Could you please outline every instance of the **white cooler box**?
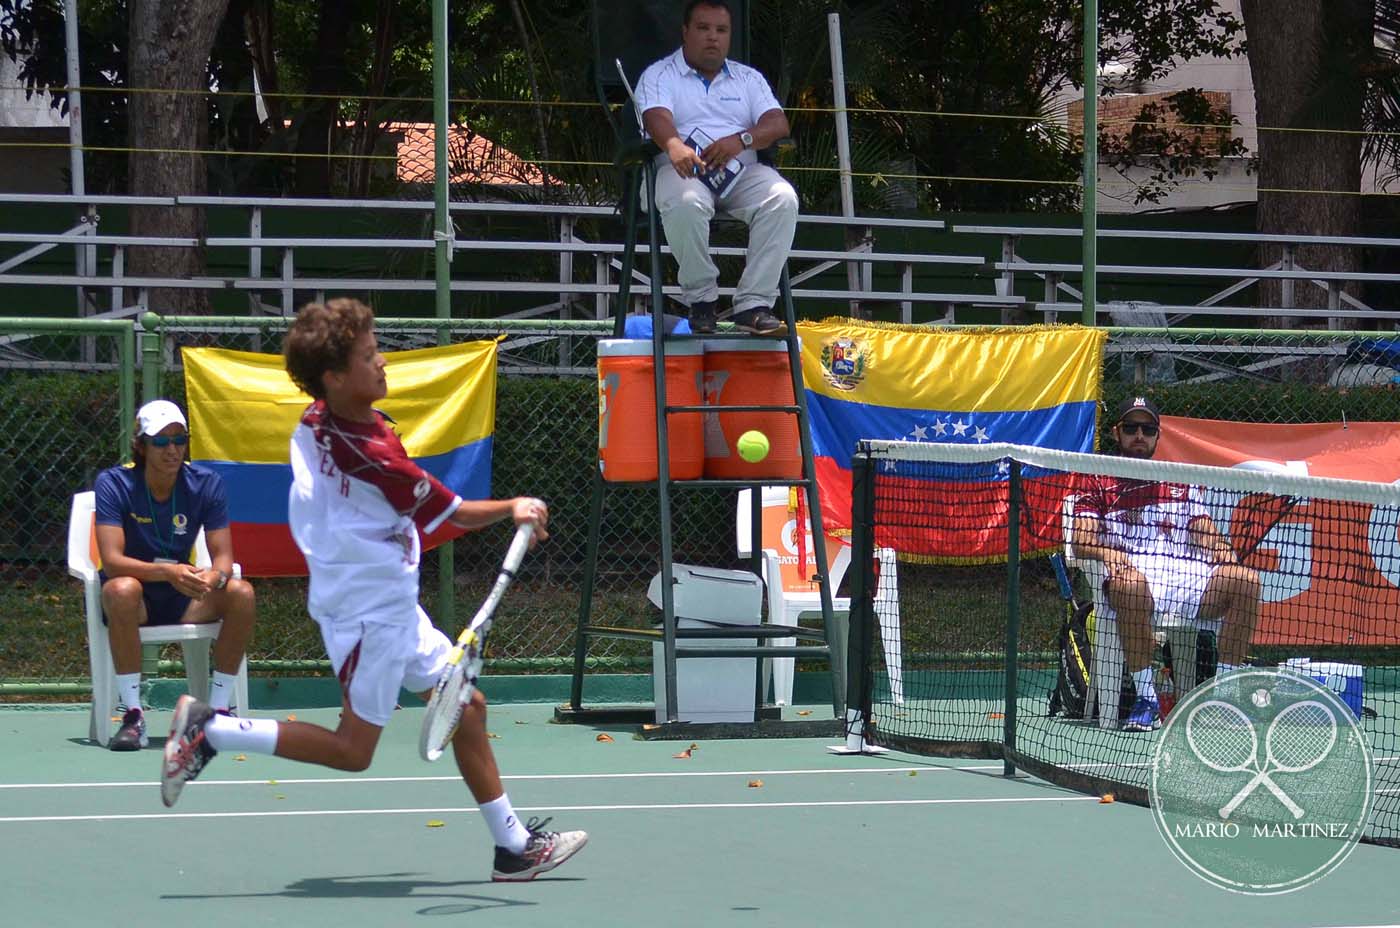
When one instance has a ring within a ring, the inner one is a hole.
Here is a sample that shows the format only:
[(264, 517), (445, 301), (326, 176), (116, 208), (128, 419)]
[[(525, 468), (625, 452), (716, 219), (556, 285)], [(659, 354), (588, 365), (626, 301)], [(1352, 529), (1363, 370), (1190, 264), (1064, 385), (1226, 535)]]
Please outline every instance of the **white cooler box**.
[[(763, 583), (753, 572), (673, 564), (673, 599), (678, 628), (743, 626), (760, 624), (763, 595)], [(757, 657), (726, 658), (681, 658), (677, 660), (677, 718), (684, 722), (754, 722)], [(667, 715), (663, 644), (653, 643), (653, 680), (657, 722), (665, 722)], [(757, 639), (749, 638), (677, 638), (677, 647), (753, 647)], [(661, 608), (661, 573), (651, 580), (647, 596), (655, 607)]]

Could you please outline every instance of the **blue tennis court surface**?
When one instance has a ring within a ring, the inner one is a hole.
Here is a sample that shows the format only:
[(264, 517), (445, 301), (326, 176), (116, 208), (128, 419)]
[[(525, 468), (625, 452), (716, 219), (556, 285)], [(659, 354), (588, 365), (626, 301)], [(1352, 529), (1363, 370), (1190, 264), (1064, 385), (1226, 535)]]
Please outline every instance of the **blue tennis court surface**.
[[(1392, 890), (1396, 850), (1362, 845), (1340, 869), (1317, 884), (1286, 896), (1263, 898), (1224, 893), (1185, 871), (1158, 836), (1147, 809), (1068, 792), (1033, 779), (1004, 779), (1000, 762), (827, 755), (827, 739), (701, 741), (688, 758), (675, 758), (689, 743), (635, 740), (632, 729), (554, 725), (544, 705), (493, 706), (490, 725), (510, 796), (523, 816), (553, 817), (552, 827), (587, 829), (591, 844), (574, 859), (531, 884), (491, 884), (489, 838), (450, 760), (428, 766), (416, 754), (420, 709), (403, 709), (389, 726), (373, 767), (365, 774), (342, 774), (268, 757), (220, 755), (169, 812), (158, 800), (158, 750), (117, 755), (85, 743), (87, 714), (69, 709), (0, 709), (0, 907), (5, 925), (84, 926), (173, 922), (204, 926), (565, 925), (1089, 925), (1370, 926), (1400, 924), (1400, 894)], [(297, 711), (300, 719), (334, 725), (335, 710)], [(151, 712), (152, 731), (163, 731), (169, 713)]]

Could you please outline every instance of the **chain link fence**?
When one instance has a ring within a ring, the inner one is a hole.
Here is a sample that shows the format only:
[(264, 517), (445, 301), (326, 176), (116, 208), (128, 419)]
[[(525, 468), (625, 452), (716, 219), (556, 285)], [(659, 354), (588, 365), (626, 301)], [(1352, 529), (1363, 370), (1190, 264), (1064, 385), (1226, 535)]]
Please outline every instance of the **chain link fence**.
[[(10, 447), (0, 459), (0, 692), (81, 690), (87, 666), (81, 595), (64, 564), (70, 495), (91, 486), (95, 473), (124, 457), (137, 397), (165, 396), (185, 403), (181, 348), (196, 345), (279, 353), (286, 319), (164, 318), (154, 331), (141, 334), (141, 368), (135, 362), (136, 333), (131, 323), (43, 323), (9, 319), (0, 325), (0, 423)], [(589, 505), (596, 458), (596, 340), (611, 333), (611, 323), (503, 320), (385, 320), (377, 321), (384, 351), (501, 336), (493, 477), (494, 496), (541, 495), (553, 508), (551, 541), (533, 554), (500, 611), (493, 642), (494, 672), (561, 671), (570, 667), (588, 534)], [(1400, 420), (1400, 396), (1388, 341), (1374, 333), (1114, 329), (1105, 362), (1104, 403), (1110, 409), (1129, 393), (1147, 393), (1167, 414), (1271, 423)], [(618, 485), (606, 491), (592, 620), (598, 624), (643, 626), (656, 619), (644, 591), (659, 562), (660, 538), (655, 489)], [(904, 608), (931, 613), (925, 627), (943, 630), (917, 648), (938, 652), (996, 651), (1004, 598), (1005, 568), (961, 569), (902, 564), (899, 584)], [(254, 674), (327, 673), (320, 637), (305, 611), (304, 579), (255, 579), (260, 611), (250, 656)], [(498, 526), (454, 542), (446, 587), (456, 613), (450, 620), (441, 612), (442, 562), (435, 552), (424, 557), (423, 604), (450, 633), (474, 611), (505, 546), (508, 530)], [(676, 561), (740, 567), (734, 539), (735, 491), (691, 488), (672, 494)], [(1060, 608), (1049, 572), (1026, 597), (1024, 641), (1052, 643)], [(602, 638), (589, 647), (593, 669), (647, 668), (651, 657), (646, 644)]]

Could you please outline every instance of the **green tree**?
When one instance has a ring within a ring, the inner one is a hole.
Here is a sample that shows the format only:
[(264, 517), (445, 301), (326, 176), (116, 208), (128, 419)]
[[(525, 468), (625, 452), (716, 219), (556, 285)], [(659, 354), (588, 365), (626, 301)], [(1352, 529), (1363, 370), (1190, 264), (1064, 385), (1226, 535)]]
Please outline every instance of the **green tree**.
[[(1360, 194), (1363, 152), (1394, 164), (1394, 138), (1373, 136), (1370, 146), (1363, 145), (1362, 131), (1368, 121), (1380, 130), (1397, 108), (1395, 45), (1377, 47), (1377, 26), (1389, 27), (1393, 43), (1397, 5), (1389, 0), (1294, 0), (1285, 6), (1261, 0), (1242, 0), (1259, 127), (1258, 229), (1264, 233), (1348, 236), (1360, 234), (1362, 216)], [(1301, 266), (1324, 271), (1358, 271), (1361, 259), (1355, 248), (1310, 245), (1298, 247), (1294, 260)], [(1327, 293), (1310, 283), (1296, 283), (1294, 306), (1327, 306)], [(1277, 282), (1261, 283), (1261, 304), (1281, 307), (1282, 285)], [(1280, 259), (1281, 245), (1260, 248), (1260, 263), (1267, 267)]]

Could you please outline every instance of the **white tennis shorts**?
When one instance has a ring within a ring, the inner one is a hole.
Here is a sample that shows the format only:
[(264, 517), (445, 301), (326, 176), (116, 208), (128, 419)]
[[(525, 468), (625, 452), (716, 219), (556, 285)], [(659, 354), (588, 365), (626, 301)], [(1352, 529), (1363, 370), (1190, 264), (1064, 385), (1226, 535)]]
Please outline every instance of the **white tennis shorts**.
[[(356, 716), (381, 728), (388, 723), (398, 702), (401, 688), (416, 694), (432, 689), (443, 671), (452, 646), (448, 638), (434, 626), (426, 612), (415, 602), (405, 609), (405, 620), (397, 623), (355, 620), (318, 620), (326, 650), (340, 681), (343, 694)], [(375, 619), (384, 617), (380, 611)]]
[(1154, 605), (1154, 614), (1178, 616), (1184, 623), (1194, 622), (1197, 618), (1206, 587), (1217, 565), (1193, 558), (1183, 558), (1164, 555), (1135, 554), (1130, 557), (1133, 564), (1145, 577)]

